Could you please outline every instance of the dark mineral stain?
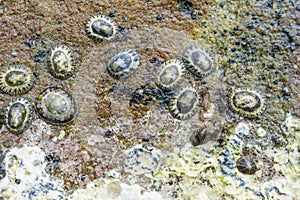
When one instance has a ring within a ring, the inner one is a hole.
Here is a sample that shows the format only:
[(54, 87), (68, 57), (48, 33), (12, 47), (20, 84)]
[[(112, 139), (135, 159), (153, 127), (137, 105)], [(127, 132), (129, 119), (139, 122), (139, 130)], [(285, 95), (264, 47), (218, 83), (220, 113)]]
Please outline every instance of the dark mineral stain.
[(4, 152), (0, 150), (0, 180), (4, 178), (6, 174), (5, 171), (5, 167), (4, 162), (3, 162), (5, 157), (5, 153)]
[(47, 156), (46, 154), (45, 160), (47, 161), (46, 170), (48, 173), (53, 174), (55, 173), (59, 166), (60, 160), (60, 158), (58, 156), (50, 154), (48, 154)]
[(145, 106), (149, 104), (151, 102), (156, 101), (162, 106), (167, 106), (169, 103), (169, 101), (172, 97), (174, 93), (173, 91), (165, 91), (157, 87), (153, 87), (149, 85), (142, 85), (141, 87), (137, 89), (132, 93), (131, 98), (129, 102), (129, 105), (132, 106), (135, 104), (142, 104)]
[(46, 57), (47, 53), (46, 51), (42, 50), (40, 51), (38, 51), (36, 55), (34, 57), (34, 62), (38, 62), (42, 60), (42, 59)]

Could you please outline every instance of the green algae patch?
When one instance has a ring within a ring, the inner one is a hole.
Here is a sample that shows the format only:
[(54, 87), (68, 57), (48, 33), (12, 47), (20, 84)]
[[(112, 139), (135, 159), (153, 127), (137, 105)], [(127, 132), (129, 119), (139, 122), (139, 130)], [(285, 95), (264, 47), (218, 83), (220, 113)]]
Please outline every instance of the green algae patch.
[(267, 111), (263, 120), (270, 121), (270, 115), (273, 123), (279, 123), (283, 121), (286, 112), (290, 111), (299, 116), (299, 108), (297, 104), (299, 100), (297, 93), (300, 89), (297, 85), (296, 77), (292, 74), (299, 74), (299, 68), (295, 56), (299, 42), (299, 36), (296, 35), (300, 28), (297, 26), (296, 7), (290, 2), (264, 1), (257, 2), (215, 1), (208, 10), (209, 13), (201, 23), (201, 27), (194, 30), (199, 38), (199, 43), (214, 53), (219, 67), (223, 76), (223, 81), (230, 87), (247, 87), (254, 88), (267, 95), (268, 102)]

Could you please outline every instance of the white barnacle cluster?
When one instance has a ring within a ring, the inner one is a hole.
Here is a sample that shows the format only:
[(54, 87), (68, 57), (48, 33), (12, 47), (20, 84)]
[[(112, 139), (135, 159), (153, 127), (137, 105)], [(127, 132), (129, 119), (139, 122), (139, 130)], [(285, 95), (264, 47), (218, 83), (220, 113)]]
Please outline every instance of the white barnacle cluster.
[(40, 148), (36, 147), (25, 146), (21, 148), (12, 148), (5, 156), (4, 161), (6, 175), (0, 182), (0, 193), (2, 198), (7, 199), (57, 199), (59, 200), (64, 198), (65, 194), (63, 187), (63, 182), (54, 178), (45, 172), (46, 165), (45, 158), (45, 154)]
[[(251, 199), (255, 200), (264, 199), (286, 199), (291, 200), (300, 195), (299, 187), (300, 183), (299, 175), (300, 169), (299, 161), (300, 155), (299, 151), (300, 119), (289, 114), (282, 126), (287, 136), (288, 145), (280, 148), (268, 148), (264, 151), (259, 145), (253, 144), (249, 145), (243, 138), (253, 131), (257, 131), (262, 132), (262, 127), (258, 127), (254, 126), (253, 122), (240, 122), (233, 128), (234, 134), (230, 136), (221, 151), (217, 147), (208, 151), (204, 146), (194, 146), (187, 144), (183, 147), (171, 153), (166, 157), (163, 165), (154, 177), (157, 181), (162, 183), (162, 190), (168, 190), (166, 183), (170, 182), (170, 177), (181, 177), (179, 190), (183, 191), (180, 194), (179, 199), (217, 199), (221, 196), (225, 198), (234, 199)], [(250, 155), (240, 156), (244, 148), (251, 152), (261, 152), (266, 151), (269, 157), (273, 157), (273, 165), (274, 175), (267, 180), (261, 182), (261, 179), (265, 173), (266, 162), (261, 158)], [(264, 134), (259, 134), (258, 137), (268, 137)]]
[(139, 200), (143, 199), (152, 200), (163, 200), (162, 196), (157, 192), (153, 191), (146, 191), (140, 186), (136, 184), (130, 185), (121, 182), (117, 180), (105, 179), (97, 179), (88, 184), (85, 189), (79, 189), (75, 190), (72, 194), (68, 196), (68, 199), (75, 200), (87, 199), (108, 200)]
[(0, 193), (2, 198), (7, 199), (54, 199), (58, 200), (67, 199), (77, 200), (82, 199), (87, 199), (110, 200), (125, 200), (129, 199), (134, 200), (146, 199), (153, 200), (163, 200), (162, 196), (158, 193), (153, 191), (145, 191), (142, 187), (137, 184), (128, 185), (115, 179), (97, 179), (88, 184), (85, 189), (76, 189), (73, 193), (68, 195), (63, 188), (63, 181), (48, 174), (45, 170), (47, 162), (45, 160), (45, 152), (37, 147), (25, 146), (21, 148), (12, 148), (5, 156), (4, 161), (6, 175), (0, 182)]

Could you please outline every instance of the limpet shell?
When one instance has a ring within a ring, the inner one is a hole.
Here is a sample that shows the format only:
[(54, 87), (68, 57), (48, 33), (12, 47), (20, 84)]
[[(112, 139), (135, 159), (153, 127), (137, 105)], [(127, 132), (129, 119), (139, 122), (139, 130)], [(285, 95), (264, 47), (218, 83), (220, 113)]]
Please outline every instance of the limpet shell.
[(130, 49), (126, 49), (121, 51), (112, 57), (109, 61), (107, 67), (108, 73), (113, 77), (118, 79), (118, 78), (127, 76), (134, 72), (138, 67), (140, 62), (139, 56), (137, 52), (134, 50)]
[(32, 122), (33, 108), (32, 104), (26, 99), (24, 98), (15, 98), (10, 102), (9, 102), (4, 111), (4, 122), (8, 130), (13, 133), (18, 134), (23, 132), (30, 126)]
[(243, 156), (239, 158), (236, 163), (237, 169), (242, 173), (250, 175), (255, 173), (257, 170), (258, 169), (256, 164), (254, 160), (254, 159), (249, 156)]
[(64, 45), (60, 45), (56, 46), (51, 50), (50, 57), (49, 72), (56, 78), (65, 80), (72, 76), (75, 73), (76, 69), (75, 62), (73, 58), (73, 54), (72, 50), (68, 47)]
[(201, 101), (202, 100), (197, 91), (197, 90), (191, 87), (184, 87), (186, 88), (181, 88), (181, 90), (177, 91), (170, 101), (169, 110), (172, 116), (177, 119), (181, 120), (185, 120), (190, 118), (195, 115), (199, 108)]
[(183, 55), (183, 62), (185, 63), (186, 67), (190, 72), (196, 76), (202, 77), (206, 77), (213, 73), (216, 69), (216, 67), (213, 60), (209, 54), (204, 48), (197, 44), (193, 44), (184, 50)]
[(237, 113), (245, 117), (250, 118), (254, 118), (260, 115), (265, 109), (265, 101), (261, 94), (254, 90), (246, 89), (233, 89), (229, 97), (229, 105), (232, 110)]
[(184, 64), (180, 61), (176, 59), (170, 59), (172, 60), (167, 60), (166, 62), (162, 64), (161, 69), (157, 77), (157, 81), (156, 82), (159, 87), (166, 90), (175, 88), (181, 80), (184, 73)]
[(38, 95), (38, 96), (36, 100), (36, 109), (39, 116), (45, 121), (49, 123), (58, 125), (67, 123), (72, 122), (75, 118), (77, 114), (77, 105), (75, 100), (72, 94), (68, 91), (62, 88), (56, 87), (49, 87), (45, 89)]
[(105, 16), (101, 15), (98, 15), (90, 17), (86, 25), (86, 30), (89, 36), (99, 40), (110, 40), (114, 38), (116, 34), (117, 30), (117, 27), (115, 23), (109, 18)]
[(31, 69), (30, 68), (23, 65), (15, 65), (11, 66), (8, 66), (3, 68), (0, 73), (0, 90), (8, 94), (14, 95), (17, 94), (23, 94), (29, 91), (33, 86), (35, 81), (35, 77)]

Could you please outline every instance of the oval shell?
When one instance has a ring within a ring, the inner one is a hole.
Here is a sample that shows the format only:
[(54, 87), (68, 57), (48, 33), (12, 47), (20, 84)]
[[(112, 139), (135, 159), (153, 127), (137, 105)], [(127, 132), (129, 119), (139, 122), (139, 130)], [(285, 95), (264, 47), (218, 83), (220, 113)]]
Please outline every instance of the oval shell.
[(180, 61), (176, 59), (170, 59), (172, 60), (168, 60), (164, 63), (163, 64), (157, 78), (157, 85), (163, 89), (174, 89), (178, 84), (182, 78), (182, 77), (184, 73), (184, 64)]
[(98, 16), (94, 16), (90, 17), (86, 25), (86, 30), (89, 36), (99, 40), (110, 40), (114, 38), (117, 32), (117, 27), (113, 21), (107, 17), (102, 15), (96, 15)]
[(35, 77), (32, 72), (30, 68), (23, 65), (16, 65), (12, 66), (5, 67), (1, 70), (0, 75), (0, 90), (8, 94), (14, 95), (17, 94), (23, 94), (29, 91), (33, 86), (35, 81)]
[(51, 50), (50, 57), (49, 72), (56, 78), (63, 79), (63, 80), (67, 79), (73, 75), (75, 73), (76, 69), (75, 62), (73, 58), (73, 54), (72, 50), (68, 47), (63, 45), (58, 45)]
[(4, 122), (7, 128), (10, 132), (18, 134), (23, 132), (30, 126), (32, 122), (33, 108), (32, 104), (26, 99), (24, 98), (15, 98), (10, 102), (9, 102), (5, 109), (4, 114)]
[(70, 92), (65, 90), (65, 89), (57, 87), (49, 87), (45, 89), (38, 95), (36, 102), (36, 108), (37, 112), (42, 119), (47, 122), (53, 124), (58, 124), (56, 125), (65, 124), (71, 122), (74, 120), (77, 114), (77, 105), (75, 100), (73, 96)]
[(201, 98), (198, 93), (194, 88), (190, 87), (185, 87), (178, 91), (173, 97), (170, 101), (169, 110), (172, 116), (177, 119), (181, 120), (185, 120), (190, 118), (195, 115), (199, 108), (201, 102)]
[(108, 73), (113, 77), (118, 79), (118, 78), (130, 75), (132, 73), (138, 68), (140, 62), (138, 53), (134, 50), (128, 49), (121, 51), (111, 58), (107, 66)]
[(255, 173), (257, 171), (257, 167), (255, 162), (251, 157), (247, 156), (243, 156), (239, 158), (236, 163), (237, 169), (242, 173), (250, 175)]
[(247, 89), (235, 89), (234, 91), (233, 89), (229, 97), (229, 104), (231, 109), (235, 112), (245, 117), (251, 118), (255, 118), (263, 112), (265, 108), (265, 102), (263, 97), (257, 92), (253, 90)]
[(216, 67), (213, 60), (209, 54), (204, 48), (199, 45), (195, 44), (193, 44), (184, 50), (183, 55), (183, 61), (189, 71), (196, 76), (203, 77), (209, 76), (211, 74), (216, 70)]

